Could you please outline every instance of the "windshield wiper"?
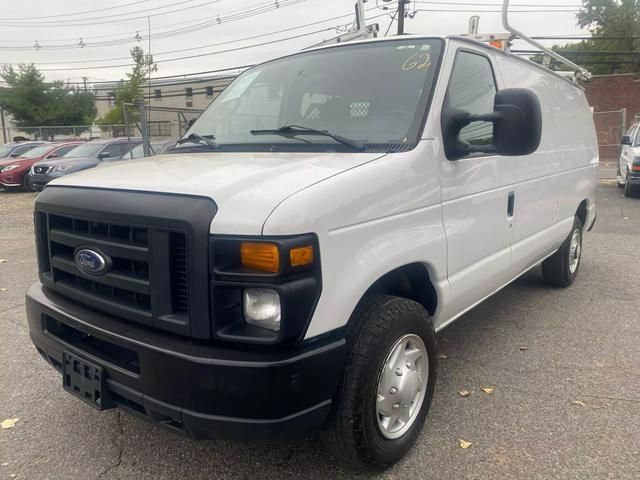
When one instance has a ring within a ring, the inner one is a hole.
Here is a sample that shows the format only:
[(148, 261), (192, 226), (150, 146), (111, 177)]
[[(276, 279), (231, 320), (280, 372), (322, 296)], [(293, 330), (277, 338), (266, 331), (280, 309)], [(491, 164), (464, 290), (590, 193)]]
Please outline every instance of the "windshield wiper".
[(333, 140), (357, 150), (364, 150), (365, 146), (361, 142), (354, 140), (345, 137), (331, 132), (298, 125), (285, 125), (275, 129), (252, 130), (249, 132), (253, 135), (266, 135), (270, 134), (281, 135), (287, 137), (293, 137), (304, 134), (313, 135), (320, 135), (332, 138)]
[(189, 142), (205, 144), (213, 149), (217, 149), (220, 148), (218, 144), (212, 140), (216, 137), (213, 135), (205, 135), (205, 136), (195, 133), (191, 133), (186, 137), (181, 139), (176, 142), (179, 145)]

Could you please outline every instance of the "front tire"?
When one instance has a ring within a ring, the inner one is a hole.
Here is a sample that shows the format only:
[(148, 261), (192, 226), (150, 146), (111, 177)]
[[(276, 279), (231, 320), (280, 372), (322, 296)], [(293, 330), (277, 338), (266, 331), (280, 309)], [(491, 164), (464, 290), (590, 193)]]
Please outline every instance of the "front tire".
[(542, 268), (543, 278), (546, 283), (553, 286), (562, 288), (567, 287), (572, 284), (577, 275), (582, 253), (582, 248), (583, 226), (581, 220), (576, 217), (571, 232), (558, 251), (542, 262)]
[(348, 335), (349, 352), (342, 381), (324, 437), (326, 446), (330, 453), (359, 468), (374, 469), (384, 469), (401, 459), (413, 446), (421, 430), (428, 412), (433, 395), (436, 376), (436, 341), (432, 323), (429, 315), (422, 305), (407, 299), (380, 295), (364, 299), (354, 313)]
[(32, 192), (34, 191), (32, 187), (30, 186), (29, 182), (29, 178), (28, 174), (26, 174), (23, 176), (22, 185), (22, 189), (27, 192)]

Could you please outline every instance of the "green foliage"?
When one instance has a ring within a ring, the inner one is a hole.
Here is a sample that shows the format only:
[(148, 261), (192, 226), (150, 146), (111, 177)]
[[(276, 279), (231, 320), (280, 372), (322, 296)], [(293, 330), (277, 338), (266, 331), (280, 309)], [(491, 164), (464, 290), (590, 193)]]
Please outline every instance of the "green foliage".
[[(145, 83), (148, 77), (149, 73), (157, 71), (157, 66), (153, 61), (152, 55), (146, 55), (141, 47), (137, 46), (130, 50), (134, 65), (132, 71), (127, 74), (127, 80), (121, 82), (119, 86), (114, 89), (114, 107), (102, 117), (95, 122), (100, 125), (118, 125), (125, 124), (125, 116), (122, 109), (123, 103), (128, 104), (133, 104), (140, 95), (141, 88)], [(139, 115), (138, 110), (133, 108), (128, 108), (127, 113), (128, 116), (137, 119)]]
[[(608, 51), (627, 51), (640, 52), (640, 22), (640, 0), (583, 0), (581, 10), (577, 15), (578, 25), (589, 30), (594, 39), (605, 37), (626, 37), (617, 39), (585, 40), (578, 43), (573, 43), (562, 46), (556, 45), (552, 49), (560, 52), (583, 51), (603, 52)], [(640, 56), (636, 55), (577, 54), (568, 54), (567, 57), (595, 74), (626, 73), (640, 73)]]
[[(96, 114), (94, 98), (92, 93), (65, 85), (63, 81), (45, 82), (44, 77), (33, 64), (20, 64), (17, 70), (5, 64), (0, 71), (0, 76), (8, 86), (0, 89), (0, 107), (12, 115), (13, 121), (18, 128), (37, 126), (47, 126), (84, 125), (91, 124)], [(62, 128), (61, 133), (70, 133), (73, 129), (66, 131)]]

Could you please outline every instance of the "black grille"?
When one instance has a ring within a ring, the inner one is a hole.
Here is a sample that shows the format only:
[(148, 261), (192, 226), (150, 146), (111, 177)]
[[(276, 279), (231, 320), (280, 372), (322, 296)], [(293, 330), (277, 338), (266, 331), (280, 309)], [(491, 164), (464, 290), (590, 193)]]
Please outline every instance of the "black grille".
[[(50, 285), (60, 293), (88, 306), (122, 318), (153, 326), (155, 317), (178, 314), (186, 317), (189, 313), (186, 236), (181, 232), (155, 231), (147, 227), (110, 223), (62, 215), (38, 213), (36, 218), (39, 237), (38, 244), (44, 247), (48, 246), (48, 258), (41, 254), (41, 267), (44, 278), (48, 278)], [(111, 266), (107, 273), (96, 276), (81, 271), (76, 264), (74, 256), (77, 248), (88, 248), (100, 251), (110, 258)], [(170, 263), (169, 282), (161, 278), (155, 291), (158, 297), (171, 298), (171, 303), (153, 301), (150, 277), (150, 232), (158, 238), (168, 238), (169, 242), (154, 242), (155, 248), (169, 250), (153, 252), (157, 264), (163, 264), (168, 258)], [(166, 287), (171, 291), (161, 291)]]
[[(160, 330), (199, 339), (211, 339), (211, 325), (208, 259), (210, 226), (217, 209), (209, 198), (161, 193), (54, 186), (45, 189), (36, 199), (35, 214), (40, 280), (46, 288), (72, 301), (119, 320), (141, 323)], [(87, 248), (104, 254), (111, 267), (102, 275), (92, 275), (78, 268), (75, 261), (77, 248)], [(94, 319), (90, 315), (85, 320), (91, 323)]]
[(188, 312), (189, 301), (188, 298), (188, 274), (187, 251), (187, 247), (185, 235), (181, 233), (170, 233), (170, 240), (171, 262), (170, 266), (171, 276), (172, 303), (175, 311), (183, 313)]

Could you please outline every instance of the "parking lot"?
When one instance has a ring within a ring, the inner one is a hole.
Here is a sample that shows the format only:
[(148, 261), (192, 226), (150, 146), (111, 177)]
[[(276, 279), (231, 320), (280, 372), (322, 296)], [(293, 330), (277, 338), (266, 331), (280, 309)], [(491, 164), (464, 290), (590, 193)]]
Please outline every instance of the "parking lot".
[[(640, 474), (640, 265), (640, 199), (625, 199), (612, 181), (603, 181), (598, 188), (598, 219), (594, 230), (585, 239), (583, 262), (576, 283), (566, 291), (545, 287), (537, 268), (470, 312), (438, 336), (441, 357), (435, 395), (429, 417), (417, 445), (401, 463), (378, 476), (382, 478), (485, 479), (490, 478), (637, 479)], [(0, 192), (0, 258), (7, 261), (0, 263), (0, 419), (19, 418), (14, 428), (0, 430), (0, 478), (46, 479), (185, 478), (342, 478), (359, 476), (326, 457), (313, 437), (280, 444), (243, 444), (223, 441), (197, 442), (157, 428), (114, 410), (101, 414), (62, 391), (60, 376), (42, 360), (28, 338), (23, 299), (27, 286), (36, 279), (32, 210), (36, 194)], [(460, 438), (473, 444), (465, 450), (459, 447)], [(481, 386), (494, 388), (490, 395), (481, 391)], [(471, 392), (466, 398), (458, 394), (462, 389)]]

